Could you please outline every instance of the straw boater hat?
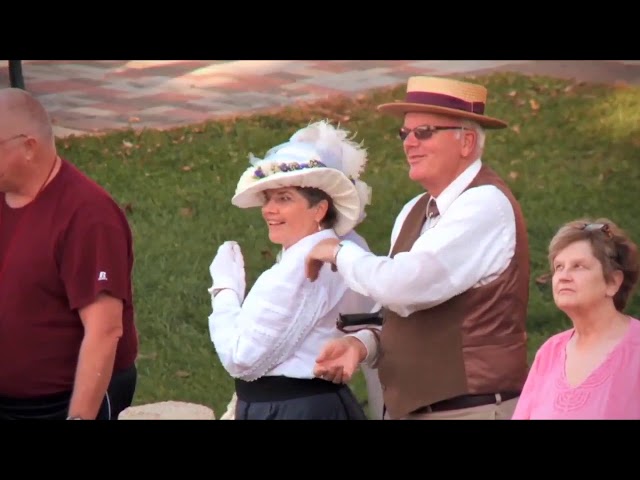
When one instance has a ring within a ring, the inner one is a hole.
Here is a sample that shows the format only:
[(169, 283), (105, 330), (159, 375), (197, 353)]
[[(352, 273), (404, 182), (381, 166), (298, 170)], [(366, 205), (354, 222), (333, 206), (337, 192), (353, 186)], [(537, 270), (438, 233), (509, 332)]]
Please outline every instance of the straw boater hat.
[(501, 120), (484, 115), (487, 99), (487, 89), (480, 85), (472, 83), (439, 77), (415, 76), (408, 79), (406, 94), (404, 101), (399, 101), (378, 106), (379, 111), (398, 116), (402, 116), (409, 112), (419, 112), (449, 115), (474, 121), (486, 128), (494, 129), (505, 128), (508, 124)]
[(361, 216), (364, 189), (358, 181), (367, 161), (367, 152), (361, 146), (347, 138), (348, 133), (322, 120), (298, 131), (286, 142), (270, 149), (262, 160), (250, 154), (251, 166), (245, 171), (238, 182), (232, 204), (241, 208), (261, 207), (265, 202), (264, 190), (294, 186), (317, 188), (327, 193), (333, 200), (337, 213), (337, 219), (334, 229), (337, 235), (342, 236), (354, 228)]

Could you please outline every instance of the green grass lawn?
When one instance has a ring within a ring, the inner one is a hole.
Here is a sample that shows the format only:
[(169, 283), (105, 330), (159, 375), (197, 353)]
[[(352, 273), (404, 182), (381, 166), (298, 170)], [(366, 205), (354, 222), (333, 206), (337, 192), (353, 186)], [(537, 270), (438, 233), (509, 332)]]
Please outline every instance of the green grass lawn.
[[(327, 118), (337, 121), (364, 140), (371, 157), (364, 179), (373, 187), (373, 201), (364, 224), (359, 229), (377, 254), (387, 254), (392, 223), (403, 204), (421, 190), (409, 180), (401, 145), (397, 136), (398, 120), (377, 114), (375, 105), (404, 97), (404, 85), (396, 89), (294, 109), (287, 109), (275, 115), (260, 115), (166, 131), (125, 132), (102, 137), (60, 139), (60, 153), (106, 187), (126, 210), (136, 239), (135, 294), (141, 349), (136, 404), (166, 400), (192, 401), (210, 406), (221, 416), (232, 393), (232, 382), (219, 363), (208, 336), (207, 319), (210, 309), (208, 267), (220, 243), (231, 238), (240, 242), (245, 257), (248, 287), (273, 261), (278, 248), (270, 243), (258, 211), (239, 210), (229, 203), (239, 176), (248, 165), (247, 153), (259, 155), (311, 121)], [(551, 236), (563, 222), (582, 216), (609, 217), (628, 230), (634, 239), (640, 240), (637, 199), (640, 171), (639, 161), (640, 89), (581, 85), (553, 79), (499, 74), (475, 79), (490, 88), (488, 114), (508, 120), (510, 129), (489, 132), (484, 160), (505, 177), (521, 203), (528, 222), (532, 263), (531, 293), (528, 325), (531, 356), (546, 337), (570, 326), (562, 314), (556, 310), (548, 287), (538, 287), (534, 279), (547, 271), (546, 248)], [(640, 316), (640, 301), (634, 297), (627, 312)], [(353, 381), (358, 396), (365, 398), (362, 376)]]

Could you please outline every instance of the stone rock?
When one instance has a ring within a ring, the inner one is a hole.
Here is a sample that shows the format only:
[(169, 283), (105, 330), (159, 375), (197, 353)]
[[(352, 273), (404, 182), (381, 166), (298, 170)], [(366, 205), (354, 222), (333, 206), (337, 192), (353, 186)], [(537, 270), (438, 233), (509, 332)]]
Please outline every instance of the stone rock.
[(128, 408), (120, 413), (118, 420), (215, 420), (215, 415), (212, 409), (202, 405), (192, 403), (176, 401), (165, 401), (161, 402), (134, 406)]
[(221, 418), (219, 419), (222, 420), (235, 420), (235, 412), (237, 401), (237, 396), (235, 392), (234, 392), (225, 412)]

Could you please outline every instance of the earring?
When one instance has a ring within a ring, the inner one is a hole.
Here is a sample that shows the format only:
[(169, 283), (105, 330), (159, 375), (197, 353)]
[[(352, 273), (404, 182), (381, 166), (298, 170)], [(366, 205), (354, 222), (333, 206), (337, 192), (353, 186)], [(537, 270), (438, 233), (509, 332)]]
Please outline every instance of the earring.
[(320, 222), (317, 223), (318, 227), (318, 232), (322, 231), (323, 230), (321, 225)]

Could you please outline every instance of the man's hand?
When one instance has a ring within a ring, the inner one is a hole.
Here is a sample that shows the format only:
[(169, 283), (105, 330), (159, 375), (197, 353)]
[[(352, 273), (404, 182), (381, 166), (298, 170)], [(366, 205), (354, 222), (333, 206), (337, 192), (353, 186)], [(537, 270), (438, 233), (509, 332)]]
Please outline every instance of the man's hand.
[(348, 336), (336, 339), (330, 341), (325, 345), (316, 359), (316, 364), (314, 368), (314, 375), (337, 384), (340, 383), (346, 383), (351, 379), (359, 364), (366, 358), (367, 350), (363, 343), (355, 337)]
[(335, 256), (335, 252), (337, 245), (341, 242), (337, 239), (324, 239), (314, 246), (307, 256), (305, 264), (305, 272), (308, 279), (314, 282), (318, 277), (320, 270), (325, 262), (334, 264)]

